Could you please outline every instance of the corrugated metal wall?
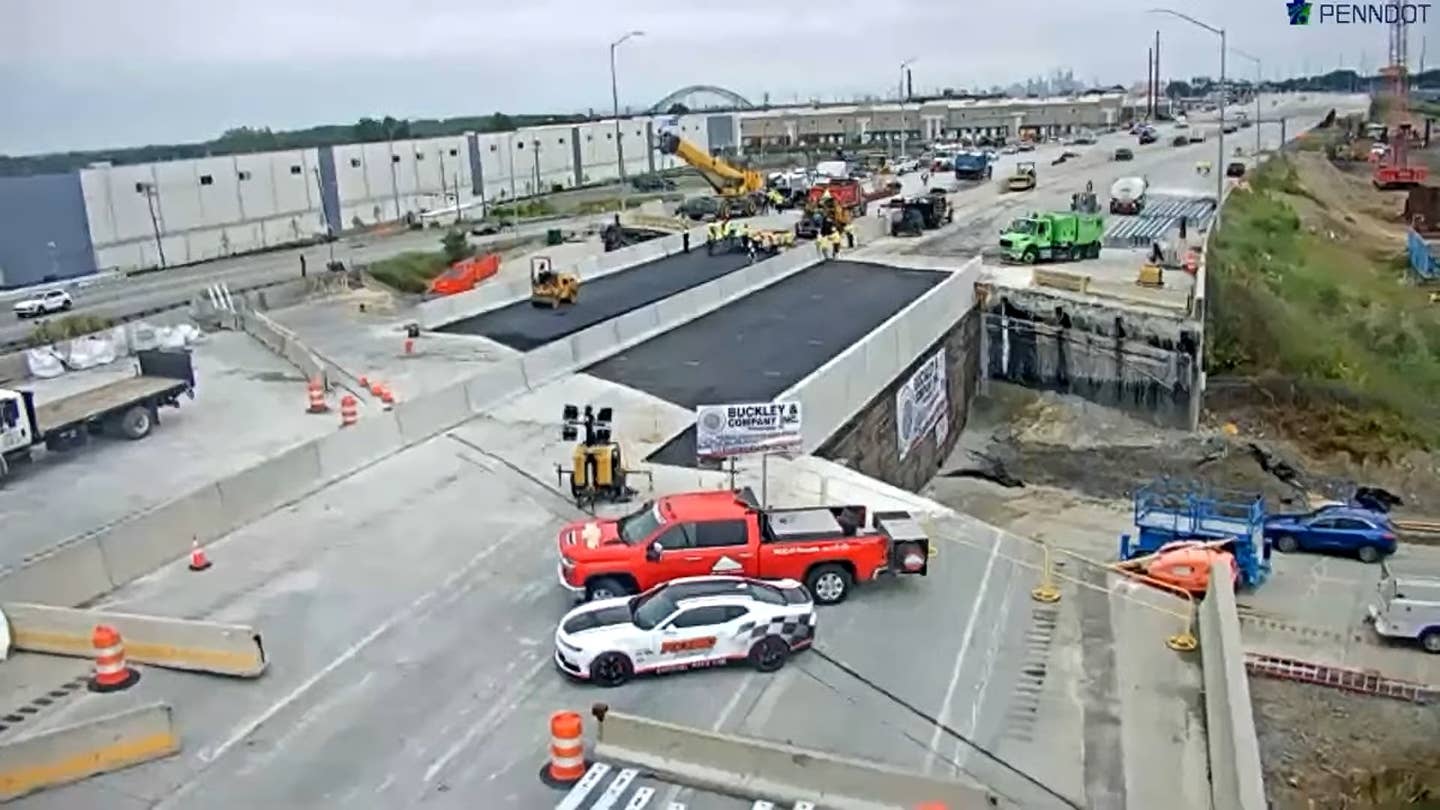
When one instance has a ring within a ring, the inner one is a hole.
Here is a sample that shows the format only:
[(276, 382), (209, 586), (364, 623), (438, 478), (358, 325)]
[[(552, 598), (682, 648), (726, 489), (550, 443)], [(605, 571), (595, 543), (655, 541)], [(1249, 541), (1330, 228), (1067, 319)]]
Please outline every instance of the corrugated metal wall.
[(90, 233), (86, 223), (84, 194), (77, 174), (0, 178), (0, 287), (14, 287), (94, 273), (96, 268)]

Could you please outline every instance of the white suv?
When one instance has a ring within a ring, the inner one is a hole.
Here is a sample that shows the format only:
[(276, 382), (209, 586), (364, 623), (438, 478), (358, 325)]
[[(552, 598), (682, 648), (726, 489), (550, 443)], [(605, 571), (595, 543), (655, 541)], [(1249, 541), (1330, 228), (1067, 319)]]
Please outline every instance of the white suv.
[(34, 317), (71, 310), (73, 302), (67, 291), (56, 289), (44, 291), (33, 297), (24, 299), (14, 304), (13, 309), (17, 318), (25, 318)]

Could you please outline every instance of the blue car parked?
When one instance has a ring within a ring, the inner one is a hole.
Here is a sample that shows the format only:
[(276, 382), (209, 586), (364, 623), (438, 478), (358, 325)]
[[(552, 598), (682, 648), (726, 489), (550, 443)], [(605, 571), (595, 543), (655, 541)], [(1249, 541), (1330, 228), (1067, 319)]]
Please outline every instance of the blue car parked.
[(1394, 528), (1387, 516), (1377, 512), (1351, 507), (1330, 506), (1309, 513), (1272, 515), (1266, 518), (1263, 529), (1265, 539), (1281, 552), (1310, 551), (1322, 551), (1352, 554), (1369, 564), (1396, 552), (1397, 540)]

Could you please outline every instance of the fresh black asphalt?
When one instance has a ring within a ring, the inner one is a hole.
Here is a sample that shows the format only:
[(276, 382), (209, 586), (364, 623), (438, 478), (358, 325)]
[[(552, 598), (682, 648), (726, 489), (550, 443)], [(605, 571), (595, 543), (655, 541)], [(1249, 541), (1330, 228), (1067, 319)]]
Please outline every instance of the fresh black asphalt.
[(748, 257), (739, 251), (710, 257), (702, 244), (693, 247), (689, 253), (679, 253), (583, 283), (577, 304), (550, 309), (533, 307), (527, 300), (442, 326), (438, 331), (487, 337), (519, 351), (528, 351), (736, 271), (747, 265)]
[[(809, 268), (713, 312), (587, 368), (586, 373), (645, 392), (685, 408), (706, 404), (770, 401), (866, 335), (945, 278), (945, 273), (847, 261), (827, 261)], [(695, 465), (693, 427), (651, 455), (650, 461), (686, 466)]]

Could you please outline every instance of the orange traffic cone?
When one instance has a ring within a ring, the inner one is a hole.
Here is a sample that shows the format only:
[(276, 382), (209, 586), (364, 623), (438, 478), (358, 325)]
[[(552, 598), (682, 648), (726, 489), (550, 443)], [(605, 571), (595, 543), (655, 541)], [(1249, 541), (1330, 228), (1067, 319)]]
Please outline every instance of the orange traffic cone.
[(211, 567), (212, 563), (209, 561), (205, 552), (198, 542), (198, 540), (193, 540), (190, 554), (189, 569), (196, 572), (203, 571)]

